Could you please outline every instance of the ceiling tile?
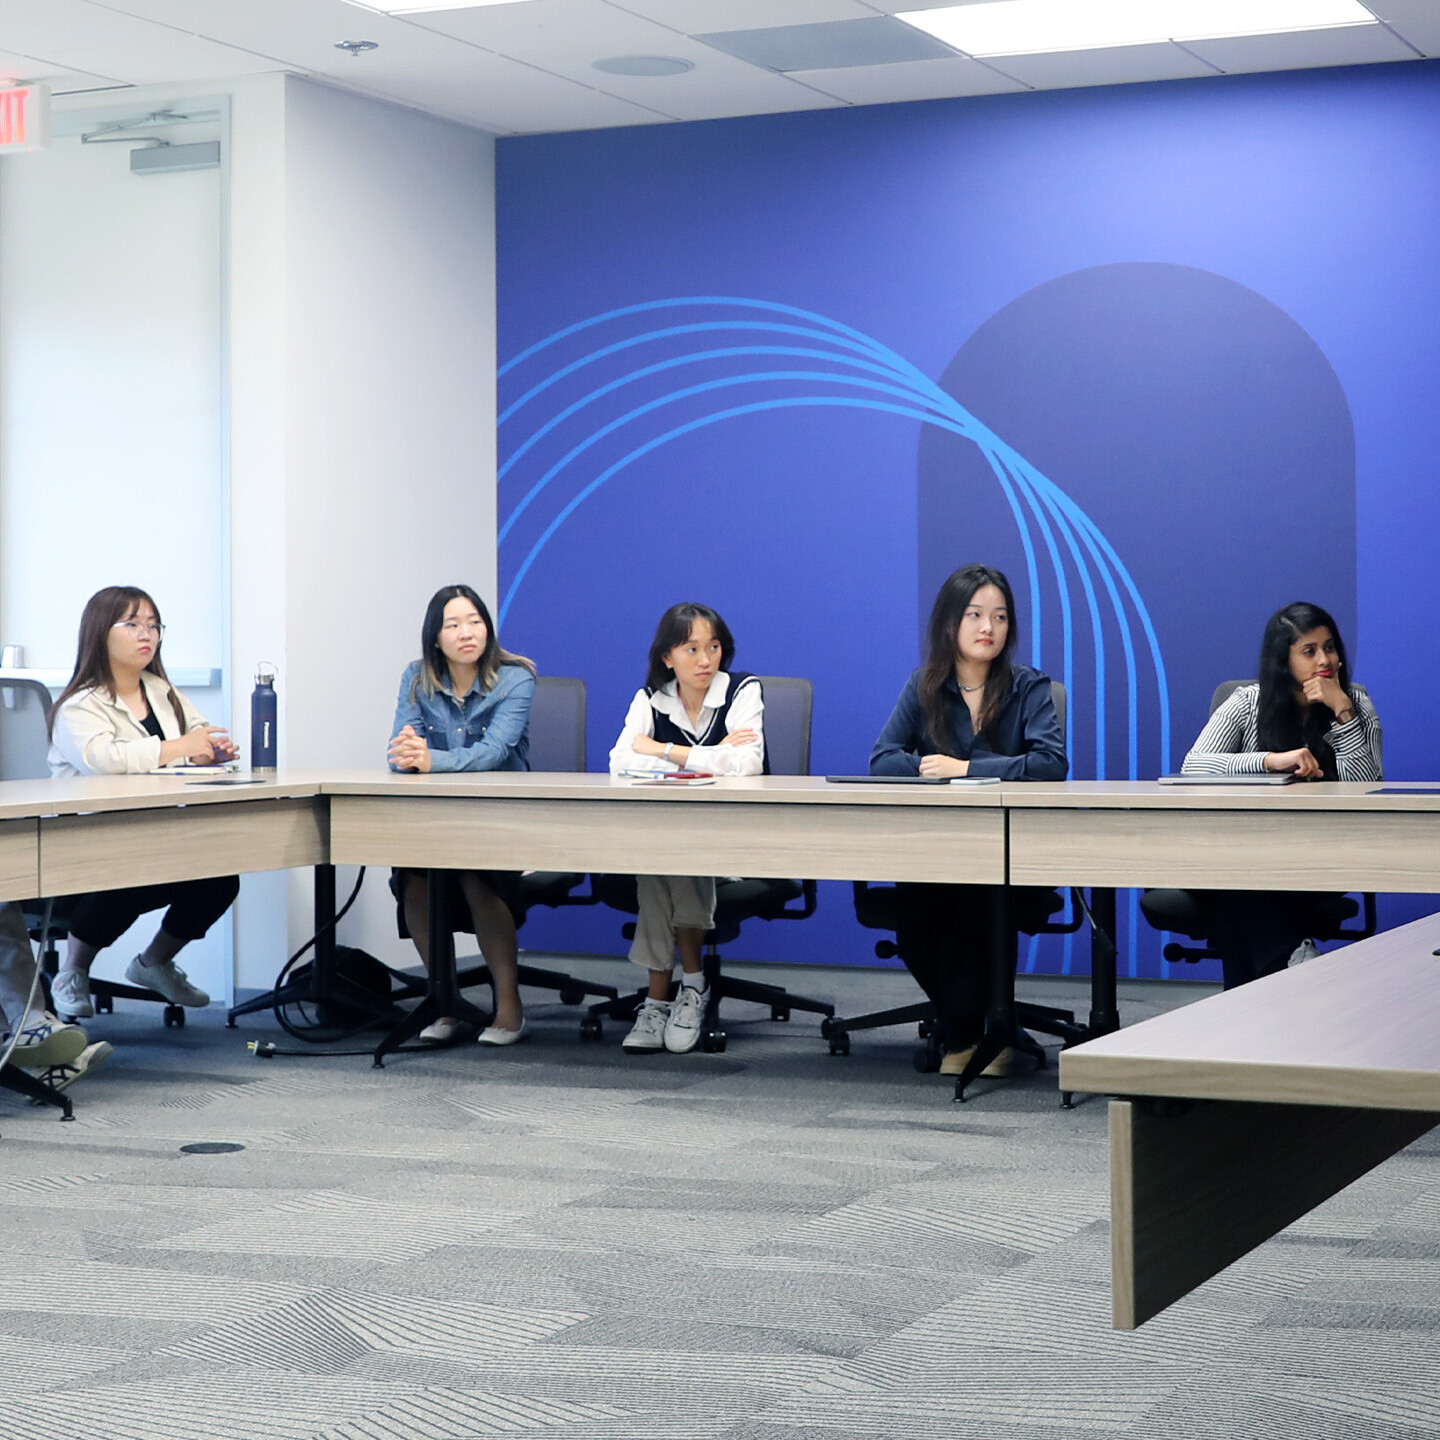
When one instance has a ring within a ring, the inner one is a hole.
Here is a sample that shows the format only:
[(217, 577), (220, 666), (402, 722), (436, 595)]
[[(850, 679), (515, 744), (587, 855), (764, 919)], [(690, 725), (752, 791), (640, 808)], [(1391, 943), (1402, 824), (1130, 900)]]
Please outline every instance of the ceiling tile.
[(500, 133), (519, 133), (657, 123), (672, 118), (666, 113), (537, 70), (504, 57), (457, 45), (457, 63), (442, 69), (431, 63), (411, 68), (394, 63), (387, 71), (374, 70), (361, 74), (343, 69), (323, 77), (364, 93), (391, 100)]
[(870, 18), (738, 31), (722, 31), (699, 35), (695, 38), (748, 62), (782, 72), (916, 61), (954, 56), (954, 50), (928, 35), (889, 16), (874, 16)]
[[(595, 75), (608, 93), (650, 106), (678, 119), (689, 120), (834, 107), (843, 102), (787, 77), (747, 65), (696, 46), (702, 52), (693, 71), (670, 77), (635, 77)], [(684, 52), (677, 48), (671, 53), (690, 55), (688, 40)]]
[(1028, 85), (1040, 89), (1063, 88), (1213, 76), (1216, 70), (1176, 44), (1162, 43), (1139, 46), (1113, 47), (1093, 50), (990, 57), (986, 63)]
[(1238, 73), (1415, 59), (1414, 51), (1382, 25), (1361, 25), (1291, 33), (1184, 42), (1186, 48), (1227, 73)]
[(704, 32), (773, 27), (872, 17), (877, 7), (860, 0), (608, 0), (614, 7), (640, 15), (690, 35)]
[(884, 103), (1021, 91), (1026, 88), (1022, 84), (974, 60), (961, 57), (895, 64), (797, 72), (789, 77), (854, 104)]
[(48, 57), (72, 68), (110, 75), (132, 84), (166, 83), (223, 78), (281, 69), (273, 59), (178, 32), (151, 27), (154, 33), (142, 39), (103, 45), (94, 44), (88, 35), (78, 35)]
[(530, 0), (523, 4), (509, 4), (416, 14), (408, 17), (410, 23), (509, 55), (546, 64), (555, 57), (583, 57), (586, 66), (594, 59), (621, 54), (644, 53), (670, 54), (668, 46), (683, 38), (677, 31), (599, 0)]
[(27, 56), (0, 51), (0, 82), (42, 82), (50, 85), (54, 93), (60, 94), (75, 90), (116, 84), (113, 78), (46, 64)]
[(1427, 56), (1440, 56), (1440, 5), (1434, 0), (1366, 0), (1367, 8), (1392, 27), (1394, 31)]

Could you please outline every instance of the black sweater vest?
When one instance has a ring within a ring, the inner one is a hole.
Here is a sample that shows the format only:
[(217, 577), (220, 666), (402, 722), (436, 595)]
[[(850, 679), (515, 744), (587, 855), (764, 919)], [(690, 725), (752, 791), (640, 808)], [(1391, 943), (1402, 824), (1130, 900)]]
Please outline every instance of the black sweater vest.
[[(662, 744), (674, 744), (679, 746), (712, 745), (720, 743), (728, 733), (727, 720), (731, 707), (742, 688), (752, 685), (758, 687), (762, 684), (757, 676), (744, 672), (727, 672), (730, 681), (725, 702), (712, 718), (704, 734), (695, 739), (683, 731), (676, 722), (652, 705), (653, 738)], [(762, 773), (768, 775), (770, 771), (767, 751), (762, 737)], [(653, 698), (657, 691), (647, 687), (647, 695)]]

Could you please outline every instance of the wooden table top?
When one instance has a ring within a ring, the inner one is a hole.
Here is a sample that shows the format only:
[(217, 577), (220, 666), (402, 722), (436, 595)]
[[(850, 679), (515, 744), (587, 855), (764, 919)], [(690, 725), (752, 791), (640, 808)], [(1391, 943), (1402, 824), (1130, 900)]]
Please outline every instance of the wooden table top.
[(666, 785), (597, 773), (507, 772), (413, 774), (382, 771), (328, 772), (322, 780), (322, 793), (340, 796), (504, 797), (563, 800), (839, 805), (920, 806), (1003, 808), (1006, 786), (832, 784), (817, 776), (716, 777), (713, 784), (690, 786)]
[[(1428, 811), (1440, 810), (1440, 782), (1297, 782), (1286, 786), (1162, 785), (1153, 781), (1104, 781), (1034, 782), (1002, 785), (1004, 806), (1015, 809), (1116, 809), (1215, 810)], [(1423, 792), (1412, 794), (1384, 793), (1389, 788)]]
[[(218, 784), (226, 772), (208, 772), (202, 767), (189, 767), (174, 774), (77, 777), (0, 782), (0, 821), (88, 813), (167, 808), (273, 798), (310, 798), (320, 795), (322, 772), (294, 770), (255, 779), (258, 783)], [(243, 774), (233, 778), (250, 780)]]
[(1432, 915), (1356, 944), (1062, 1052), (1059, 1085), (1066, 1090), (1126, 1095), (1347, 1106), (1440, 1112), (1440, 955), (1440, 915)]

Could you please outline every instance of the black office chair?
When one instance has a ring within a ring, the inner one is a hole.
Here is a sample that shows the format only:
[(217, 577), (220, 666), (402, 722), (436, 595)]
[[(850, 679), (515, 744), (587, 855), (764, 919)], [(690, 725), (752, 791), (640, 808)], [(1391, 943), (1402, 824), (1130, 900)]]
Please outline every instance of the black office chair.
[[(737, 939), (745, 920), (783, 921), (808, 919), (816, 911), (817, 883), (807, 879), (723, 879), (717, 879), (715, 926), (706, 934), (703, 961), (708, 997), (700, 1038), (700, 1047), (709, 1052), (724, 1052), (727, 1038), (718, 1018), (721, 1000), (741, 1000), (770, 1007), (772, 1021), (789, 1021), (792, 1009), (833, 1017), (833, 1004), (792, 994), (779, 986), (727, 976), (722, 972), (719, 948)], [(779, 775), (809, 775), (812, 691), (810, 681), (792, 677), (760, 677), (764, 696), (764, 732), (768, 772)], [(581, 1027), (581, 1039), (601, 1039), (604, 1018), (632, 1022), (648, 992), (644, 986), (631, 995), (591, 1008)], [(602, 902), (624, 913), (635, 914), (639, 906), (634, 876), (593, 876), (591, 888)], [(625, 939), (634, 939), (634, 923), (621, 927)]]
[[(52, 702), (48, 688), (39, 681), (19, 678), (0, 681), (0, 780), (48, 779), (49, 719)], [(44, 898), (21, 902), (32, 940), (45, 942), (42, 962), (46, 977), (46, 1005), (52, 1006), (48, 983), (59, 967), (58, 943), (68, 938), (69, 907), (65, 896), (53, 902), (48, 933), (42, 930), (46, 907)], [(158, 1003), (164, 1006), (163, 1019), (166, 1027), (179, 1027), (185, 1024), (185, 1011), (155, 990), (92, 977), (90, 988), (96, 1014), (112, 1014), (116, 998)]]
[[(1142, 913), (1154, 928), (1201, 942), (1191, 947), (1172, 940), (1163, 947), (1162, 954), (1168, 963), (1192, 963), (1219, 957), (1207, 943), (1210, 915), (1204, 892), (1159, 888), (1143, 892), (1139, 901)], [(1347, 895), (1315, 893), (1310, 917), (1314, 928), (1313, 939), (1323, 941), (1350, 941), (1371, 938), (1378, 932), (1375, 894), (1366, 892), (1358, 900)], [(1231, 680), (1216, 686), (1208, 712), (1212, 716), (1241, 685), (1254, 682)], [(1345, 929), (1345, 923), (1364, 911), (1359, 929)], [(1353, 687), (1362, 692), (1365, 687)]]
[[(586, 766), (586, 688), (583, 680), (573, 677), (539, 676), (529, 716), (529, 758), (532, 771), (582, 773)], [(529, 871), (520, 876), (520, 898), (525, 912), (537, 905), (555, 908), (597, 904), (594, 894), (575, 894), (585, 879), (584, 873)], [(563, 1005), (581, 1005), (587, 997), (618, 998), (618, 988), (521, 963), (516, 971), (519, 984), (556, 991)], [(492, 982), (489, 970), (483, 963), (460, 972), (456, 981), (461, 989)]]
[[(851, 1018), (831, 1018), (822, 1023), (821, 1031), (833, 1055), (849, 1055), (851, 1032), (914, 1023), (922, 1044), (913, 1057), (915, 1068), (923, 1074), (938, 1071), (944, 1052), (937, 1011), (932, 1001), (926, 1001)], [(1072, 892), (1073, 917), (1067, 921), (1051, 921), (1066, 903), (1057, 891), (1019, 886), (1011, 891), (1012, 911), (1018, 932), (1030, 935), (1076, 933), (1084, 922), (1085, 914), (1078, 893)], [(895, 932), (898, 940), (876, 942), (875, 951), (877, 958), (905, 958), (898, 937), (903, 925), (904, 895), (896, 886), (854, 882), (854, 900), (857, 920), (865, 928)], [(1045, 1050), (1026, 1033), (1027, 1029), (1059, 1037), (1067, 1046), (1089, 1037), (1089, 1031), (1071, 1011), (1019, 1001), (1015, 1007), (1017, 1026), (1016, 1048), (1034, 1058), (1042, 1069), (1046, 1062)], [(1066, 692), (1062, 683), (1052, 681), (1052, 698), (1063, 736), (1066, 728)]]

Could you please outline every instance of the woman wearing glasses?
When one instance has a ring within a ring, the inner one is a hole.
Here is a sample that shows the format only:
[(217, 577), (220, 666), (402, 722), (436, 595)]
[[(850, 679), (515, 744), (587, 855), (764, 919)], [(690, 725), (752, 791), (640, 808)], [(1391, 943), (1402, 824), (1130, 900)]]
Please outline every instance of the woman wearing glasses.
[[(535, 689), (534, 663), (501, 647), (487, 606), (467, 584), (441, 588), (430, 600), (421, 627), (421, 658), (410, 663), (402, 676), (388, 750), (391, 769), (408, 773), (529, 770), (529, 713)], [(456, 870), (450, 872), (448, 911), (456, 928), (473, 930), (491, 975), (495, 1004), (493, 1022), (477, 1038), (484, 1045), (516, 1044), (525, 1030), (517, 976), (518, 957), (516, 919), (523, 911), (517, 872)], [(426, 873), (418, 870), (396, 870), (392, 884), (400, 904), (400, 934), (411, 936), (426, 967), (429, 953)], [(441, 1043), (459, 1039), (465, 1027), (453, 1017), (441, 1017), (420, 1032), (420, 1040)]]
[[(144, 773), (172, 764), (210, 765), (235, 758), (238, 752), (223, 729), (209, 724), (170, 683), (159, 655), (164, 629), (152, 598), (137, 587), (113, 586), (92, 595), (82, 614), (74, 673), (52, 711), (49, 763), (53, 777)], [(202, 937), (234, 901), (240, 887), (235, 876), (145, 886), (78, 896), (71, 903), (67, 953), (52, 987), (56, 1012), (72, 1019), (94, 1015), (88, 973), (96, 953), (116, 941), (143, 914), (167, 906), (162, 923), (148, 947), (131, 961), (124, 975), (129, 983), (157, 991), (173, 1004), (189, 1007), (208, 1006), (209, 996), (190, 983), (174, 958), (187, 943)]]

